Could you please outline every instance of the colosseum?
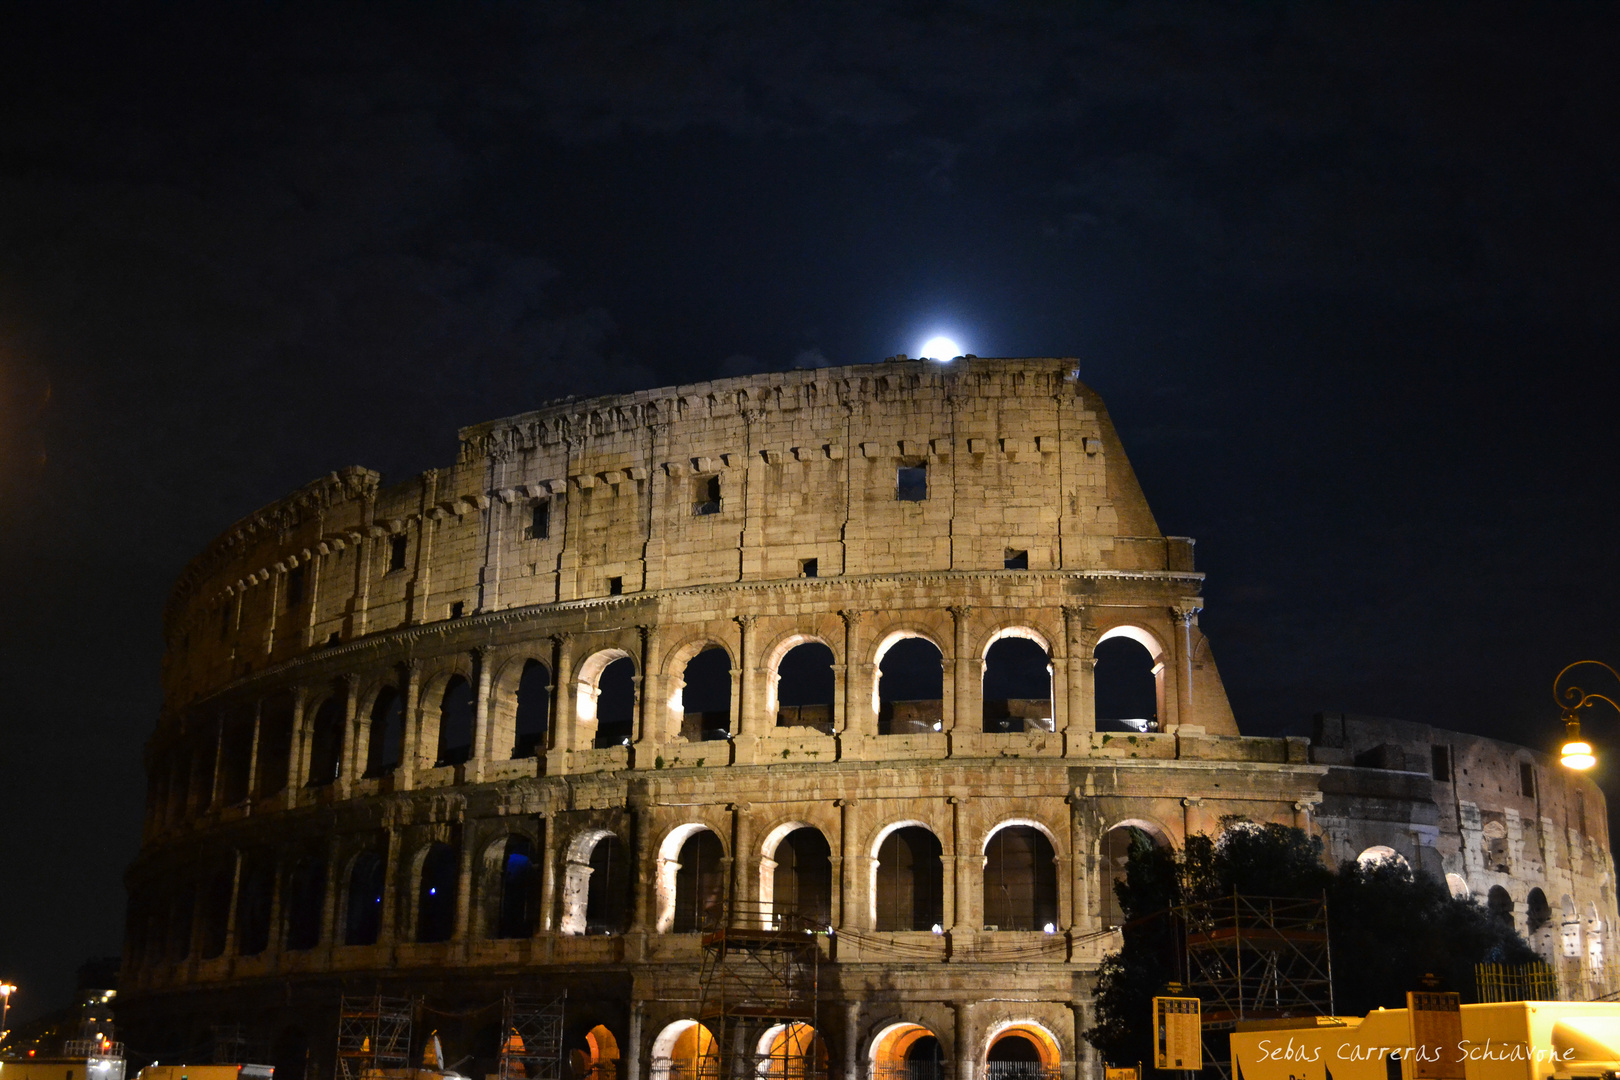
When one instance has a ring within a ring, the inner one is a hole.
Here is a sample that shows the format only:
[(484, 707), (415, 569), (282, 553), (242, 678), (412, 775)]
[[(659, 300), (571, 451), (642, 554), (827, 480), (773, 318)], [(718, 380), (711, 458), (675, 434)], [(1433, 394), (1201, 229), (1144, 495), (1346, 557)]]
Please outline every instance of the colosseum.
[(803, 926), (815, 976), (811, 1014), (764, 1032), (758, 1047), (793, 1073), (859, 1080), (1101, 1075), (1086, 1041), (1096, 967), (1119, 942), (1112, 886), (1131, 827), (1171, 846), (1242, 820), (1293, 824), (1323, 835), (1331, 858), (1402, 857), (1514, 921), (1558, 967), (1567, 992), (1592, 996), (1616, 985), (1606, 945), (1616, 919), (1605, 804), (1597, 787), (1521, 747), (1398, 721), (1319, 716), (1315, 738), (1242, 736), (1204, 633), (1193, 540), (1161, 533), (1104, 406), (1069, 359), (967, 358), (796, 371), (564, 403), (462, 430), (456, 462), (391, 486), (363, 467), (334, 472), (235, 524), (190, 563), (165, 611), (164, 705), (148, 750), (149, 796), (142, 850), (132, 868), (119, 1021), (131, 1045), (181, 1056), (233, 1024), (292, 1080), (335, 1076), (341, 994), (417, 997), (412, 1054), (436, 1030), (448, 1065), (477, 1078), (497, 1071), (503, 995), (565, 996), (567, 1072), (600, 1080), (669, 1080), (701, 1073), (716, 1040), (703, 1023), (705, 943), (717, 928)]

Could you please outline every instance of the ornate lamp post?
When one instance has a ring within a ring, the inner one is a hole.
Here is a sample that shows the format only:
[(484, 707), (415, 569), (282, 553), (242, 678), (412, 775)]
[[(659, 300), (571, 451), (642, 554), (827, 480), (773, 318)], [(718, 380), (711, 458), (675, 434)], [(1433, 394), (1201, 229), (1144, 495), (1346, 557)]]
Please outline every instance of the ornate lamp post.
[(4, 982), (0, 982), (0, 1042), (4, 1041), (10, 1032), (6, 1027), (6, 1019), (9, 1012), (9, 1003), (10, 997), (17, 989), (17, 985)]
[(1606, 663), (1585, 659), (1566, 666), (1555, 679), (1553, 689), (1555, 701), (1563, 712), (1563, 717), (1566, 727), (1566, 741), (1561, 750), (1561, 765), (1576, 770), (1590, 769), (1596, 762), (1591, 745), (1583, 740), (1577, 711), (1597, 701), (1603, 701), (1620, 713), (1620, 705), (1612, 698), (1601, 693), (1589, 692), (1572, 683), (1565, 685), (1565, 677), (1575, 668), (1592, 664), (1606, 671), (1620, 684), (1620, 672)]

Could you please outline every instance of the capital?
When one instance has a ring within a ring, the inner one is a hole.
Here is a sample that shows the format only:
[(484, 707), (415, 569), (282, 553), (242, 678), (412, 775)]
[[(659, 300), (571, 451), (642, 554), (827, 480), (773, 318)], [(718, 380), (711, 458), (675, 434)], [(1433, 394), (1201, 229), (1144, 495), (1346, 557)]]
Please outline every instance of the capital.
[(574, 637), (573, 633), (564, 631), (551, 635), (552, 641), (560, 648), (567, 648), (571, 643)]
[(838, 612), (848, 628), (853, 629), (859, 626), (869, 612), (857, 609), (844, 609)]
[(757, 620), (758, 616), (751, 614), (736, 615), (733, 618), (740, 628), (744, 632), (751, 628)]
[(1184, 626), (1195, 625), (1198, 614), (1203, 610), (1202, 598), (1183, 598), (1171, 606), (1170, 610), (1176, 619)]
[(973, 610), (972, 605), (961, 604), (948, 606), (947, 609), (959, 627), (963, 624), (971, 614)]

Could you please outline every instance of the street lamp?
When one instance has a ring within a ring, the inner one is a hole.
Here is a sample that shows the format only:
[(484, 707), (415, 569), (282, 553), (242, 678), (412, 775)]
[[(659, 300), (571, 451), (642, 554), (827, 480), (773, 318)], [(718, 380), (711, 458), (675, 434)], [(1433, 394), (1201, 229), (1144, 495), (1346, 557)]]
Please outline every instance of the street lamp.
[(1574, 770), (1587, 770), (1597, 763), (1591, 745), (1584, 740), (1581, 732), (1578, 711), (1597, 701), (1603, 701), (1620, 713), (1620, 705), (1612, 698), (1600, 693), (1588, 692), (1573, 683), (1560, 688), (1567, 674), (1575, 668), (1593, 664), (1603, 669), (1620, 682), (1620, 672), (1606, 663), (1585, 659), (1566, 666), (1555, 679), (1553, 689), (1555, 701), (1562, 710), (1566, 729), (1566, 740), (1561, 751), (1561, 765)]
[(18, 989), (15, 984), (0, 982), (0, 1043), (9, 1035), (9, 1029), (6, 1028), (6, 1020), (9, 1010), (10, 995)]

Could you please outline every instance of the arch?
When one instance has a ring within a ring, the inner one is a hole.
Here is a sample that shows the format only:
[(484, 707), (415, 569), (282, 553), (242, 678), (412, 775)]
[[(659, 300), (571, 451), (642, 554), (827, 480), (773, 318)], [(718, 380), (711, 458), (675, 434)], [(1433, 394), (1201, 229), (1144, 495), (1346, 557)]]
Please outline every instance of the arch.
[(943, 924), (943, 859), (940, 841), (931, 830), (920, 822), (892, 823), (880, 832), (873, 846), (872, 879), (872, 926), (879, 931), (927, 930)]
[(538, 756), (547, 747), (550, 727), (552, 678), (549, 666), (540, 660), (530, 658), (524, 661), (518, 680), (515, 695), (512, 759), (520, 759)]
[(345, 692), (336, 688), (313, 710), (311, 724), (308, 787), (327, 786), (336, 780), (342, 767), (343, 733), (345, 717)]
[(256, 774), (253, 779), (254, 797), (261, 800), (286, 789), (290, 754), (293, 743), (294, 715), (293, 699), (289, 693), (278, 693), (263, 700), (260, 706), (259, 735)]
[(586, 1048), (574, 1052), (576, 1059), (572, 1063), (574, 1080), (618, 1080), (618, 1067), (620, 1056), (618, 1040), (606, 1025), (598, 1024), (585, 1032), (583, 1039)]
[(236, 941), (237, 954), (244, 956), (257, 956), (268, 947), (271, 934), (271, 906), (274, 887), (274, 868), (267, 858), (256, 857), (245, 861), (238, 897)]
[(1514, 922), (1514, 903), (1509, 893), (1501, 885), (1491, 887), (1487, 895), (1486, 907), (1492, 917), (1499, 922), (1511, 928)]
[(884, 637), (875, 651), (873, 663), (877, 671), (872, 693), (872, 709), (878, 716), (878, 734), (913, 734), (939, 730), (943, 723), (944, 691), (944, 654), (938, 643), (921, 632), (904, 628), (894, 630)]
[(454, 845), (435, 841), (421, 853), (418, 861), (415, 941), (424, 943), (445, 942), (454, 936), (459, 865), (459, 855)]
[(789, 822), (775, 828), (767, 836), (761, 850), (760, 875), (760, 899), (768, 924), (775, 925), (785, 913), (815, 926), (828, 926), (831, 922), (832, 873), (830, 844), (821, 830), (802, 822)]
[(604, 748), (622, 745), (632, 737), (636, 707), (636, 686), (638, 671), (633, 657), (623, 649), (609, 648), (596, 651), (579, 665), (576, 680), (576, 716), (581, 725), (592, 725), (592, 747)]
[(401, 762), (405, 721), (404, 694), (394, 685), (384, 685), (379, 690), (371, 705), (369, 713), (366, 768), (364, 773), (365, 777), (377, 777), (393, 772)]
[[(937, 1080), (943, 1072), (942, 1068), (931, 1075), (925, 1069), (912, 1077), (910, 1067), (915, 1060), (913, 1056), (922, 1057), (928, 1049), (926, 1042), (931, 1039), (936, 1049), (940, 1046), (937, 1036), (928, 1028), (916, 1023), (900, 1021), (888, 1024), (874, 1035), (868, 1054), (870, 1065), (869, 1075), (873, 1077), (905, 1077), (909, 1080)], [(939, 1054), (938, 1064), (943, 1067), (943, 1055)]]
[(986, 929), (1055, 931), (1058, 918), (1058, 871), (1055, 847), (1046, 830), (1032, 823), (1003, 822), (985, 840), (982, 882), (984, 922)]
[(439, 698), (437, 750), (434, 767), (450, 766), (464, 763), (471, 757), (476, 713), (476, 696), (470, 680), (464, 675), (457, 673), (449, 677)]
[(767, 714), (774, 715), (777, 727), (811, 727), (828, 735), (833, 732), (836, 696), (835, 651), (823, 639), (796, 633), (778, 643), (766, 664)]
[(1385, 845), (1374, 845), (1365, 849), (1357, 856), (1356, 861), (1359, 866), (1368, 869), (1372, 869), (1385, 865), (1393, 865), (1411, 873), (1411, 866), (1407, 859), (1393, 848)]
[(200, 927), (200, 955), (202, 959), (214, 959), (224, 954), (228, 936), (230, 907), (234, 885), (235, 868), (231, 866), (221, 866), (209, 877), (201, 894)]
[(377, 942), (381, 927), (384, 890), (387, 866), (385, 854), (369, 848), (355, 856), (349, 868), (344, 911), (344, 945), (372, 945)]
[(314, 948), (321, 940), (321, 912), (324, 902), (326, 882), (325, 861), (312, 855), (307, 855), (298, 859), (289, 872), (286, 884), (285, 948), (290, 951), (299, 951)]
[(222, 720), (219, 759), (219, 793), (221, 805), (230, 806), (243, 802), (249, 796), (252, 778), (250, 772), (252, 762), (254, 717), (251, 710), (238, 707), (227, 712)]
[(562, 908), (559, 931), (566, 934), (614, 934), (624, 932), (628, 927), (633, 867), (625, 844), (612, 832), (599, 828), (584, 830), (573, 837), (563, 852)]
[(680, 855), (687, 840), (700, 832), (713, 830), (710, 825), (700, 822), (688, 822), (670, 829), (665, 835), (659, 846), (657, 870), (654, 882), (656, 915), (655, 928), (658, 933), (671, 932), (674, 924), (677, 884), (677, 876), (681, 868)]
[(1118, 927), (1124, 924), (1124, 913), (1118, 898), (1117, 886), (1125, 880), (1131, 848), (1137, 837), (1157, 848), (1169, 850), (1174, 847), (1167, 830), (1161, 825), (1150, 820), (1137, 818), (1123, 820), (1105, 831), (1100, 845), (1106, 883), (1101, 890), (1101, 916), (1105, 927)]
[(810, 1024), (800, 1021), (785, 1024), (777, 1024), (765, 1030), (756, 1044), (755, 1051), (758, 1062), (757, 1075), (772, 1080), (811, 1080), (827, 1075), (827, 1048), (818, 1031)]
[(709, 1029), (695, 1020), (681, 1019), (666, 1026), (653, 1041), (649, 1080), (711, 1080), (719, 1076), (719, 1061), (716, 1041)]
[(678, 933), (697, 932), (717, 927), (723, 917), (726, 889), (726, 859), (724, 849), (717, 834), (706, 828), (691, 834), (681, 846), (675, 872), (671, 932)]
[(671, 698), (671, 703), (681, 714), (681, 734), (689, 742), (725, 740), (730, 737), (733, 667), (730, 653), (721, 645), (710, 642), (702, 646), (683, 666), (681, 677)]
[(982, 730), (987, 733), (1033, 730), (1055, 730), (1053, 716), (1052, 665), (1049, 642), (1037, 632), (1021, 625), (999, 629), (985, 647), (982, 658)]
[(496, 840), (485, 850), (485, 884), (486, 934), (493, 939), (531, 938), (536, 930), (539, 902), (539, 867), (535, 858), (535, 845), (529, 837), (514, 833)]
[(1033, 1020), (1009, 1020), (991, 1027), (987, 1034), (983, 1054), (986, 1080), (1020, 1080), (1054, 1075), (1062, 1066), (1062, 1049), (1056, 1036), (1045, 1026)]
[(1445, 880), (1448, 890), (1453, 899), (1466, 901), (1471, 900), (1472, 894), (1466, 879), (1463, 875), (1455, 873), (1446, 873)]
[(1526, 903), (1527, 927), (1529, 932), (1533, 934), (1550, 925), (1553, 917), (1550, 905), (1543, 890), (1538, 887), (1531, 889), (1527, 896)]
[(1093, 649), (1094, 671), (1093, 685), (1097, 731), (1155, 731), (1163, 726), (1165, 715), (1164, 671), (1163, 648), (1157, 638), (1138, 627), (1121, 625), (1102, 634)]

